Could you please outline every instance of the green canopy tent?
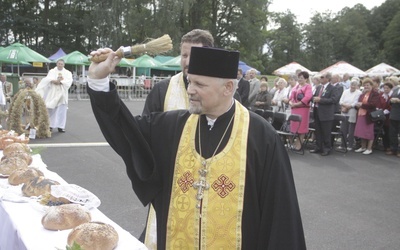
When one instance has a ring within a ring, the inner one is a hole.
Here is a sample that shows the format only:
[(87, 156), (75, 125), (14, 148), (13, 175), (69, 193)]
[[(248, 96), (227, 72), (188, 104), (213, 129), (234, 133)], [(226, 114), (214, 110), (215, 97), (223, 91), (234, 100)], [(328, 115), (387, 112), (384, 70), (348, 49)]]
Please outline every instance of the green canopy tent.
[(160, 62), (159, 62), (153, 58), (147, 55), (143, 55), (143, 56), (136, 58), (132, 63), (133, 66), (137, 68), (151, 68), (158, 67), (161, 65)]
[[(18, 76), (20, 72), (19, 69), (19, 65), (24, 65), (32, 63), (47, 63), (51, 62), (51, 61), (42, 55), (38, 53), (24, 45), (19, 43), (15, 43), (13, 44), (2, 49), (1, 48), (0, 55), (0, 63), (6, 63), (14, 65), (18, 65)], [(13, 67), (12, 70), (13, 72)]]
[(139, 57), (134, 60), (132, 64), (134, 68), (133, 73), (133, 77), (135, 80), (136, 76), (136, 75), (140, 75), (143, 74), (147, 76), (150, 76), (151, 69), (154, 69), (158, 67), (161, 67), (161, 63), (156, 60), (153, 58), (147, 55), (142, 55), (144, 56)]
[(181, 64), (180, 66), (181, 61), (181, 57), (180, 55), (178, 56), (173, 58), (161, 64), (161, 67), (156, 68), (156, 69), (168, 71), (173, 71), (177, 72), (181, 71)]
[(153, 58), (162, 64), (174, 58), (172, 56), (168, 56), (158, 55)]
[(122, 58), (120, 62), (116, 65), (118, 66), (121, 67), (134, 67), (133, 62), (133, 60), (132, 59)]
[(164, 66), (169, 67), (176, 67), (174, 68), (179, 67), (179, 68), (181, 67), (180, 62), (181, 64), (181, 57), (180, 55), (178, 56), (173, 58), (161, 64)]
[(91, 65), (90, 64), (90, 62), (88, 56), (78, 51), (74, 51), (53, 61), (54, 62), (61, 59), (64, 60), (65, 64), (71, 65), (75, 65), (75, 70), (77, 74), (78, 72), (78, 66), (81, 66), (82, 68), (82, 75), (85, 75), (85, 66)]
[(123, 58), (122, 58), (120, 62), (116, 65), (119, 67), (124, 68), (130, 68), (128, 69), (123, 73), (126, 73), (128, 76), (127, 80), (128, 84), (131, 85), (134, 83), (134, 78), (130, 78), (131, 74), (130, 74), (128, 75), (127, 71), (129, 70), (130, 73), (132, 73), (134, 69), (133, 63), (133, 59)]
[(90, 62), (87, 55), (85, 55), (82, 53), (78, 51), (74, 51), (70, 53), (55, 60), (53, 61), (55, 62), (60, 59), (63, 59), (65, 63), (66, 64), (84, 66), (90, 65)]

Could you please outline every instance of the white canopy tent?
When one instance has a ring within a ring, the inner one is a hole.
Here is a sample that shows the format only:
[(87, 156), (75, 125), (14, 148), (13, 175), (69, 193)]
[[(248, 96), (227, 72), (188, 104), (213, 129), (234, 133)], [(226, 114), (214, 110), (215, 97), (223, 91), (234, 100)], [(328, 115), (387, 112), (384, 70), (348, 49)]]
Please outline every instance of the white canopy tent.
[(300, 69), (301, 71), (305, 71), (309, 73), (310, 75), (312, 72), (310, 70), (300, 64), (296, 62), (292, 62), (284, 66), (273, 71), (273, 74), (279, 76), (295, 74), (296, 70)]
[(329, 72), (332, 74), (338, 74), (341, 76), (342, 76), (346, 73), (347, 73), (351, 76), (362, 77), (366, 76), (366, 73), (360, 69), (344, 61), (340, 61), (320, 71), (319, 74), (323, 74)]
[(395, 68), (392, 66), (385, 63), (381, 63), (371, 68), (364, 72), (369, 76), (388, 76), (393, 74), (400, 71), (398, 70), (400, 69)]

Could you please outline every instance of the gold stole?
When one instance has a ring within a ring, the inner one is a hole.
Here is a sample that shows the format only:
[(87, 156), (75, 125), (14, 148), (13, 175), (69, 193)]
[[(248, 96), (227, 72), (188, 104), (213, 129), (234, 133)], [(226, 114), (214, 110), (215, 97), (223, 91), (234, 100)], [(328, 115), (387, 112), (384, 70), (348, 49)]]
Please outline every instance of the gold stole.
[(164, 111), (168, 111), (180, 109), (188, 109), (189, 104), (188, 101), (188, 97), (183, 78), (183, 74), (182, 72), (178, 74), (173, 76), (170, 81), (169, 84), (166, 94), (164, 104)]
[(192, 186), (200, 177), (198, 172), (202, 167), (202, 158), (195, 150), (196, 129), (199, 117), (198, 115), (191, 115), (185, 125), (180, 141), (177, 153), (169, 209), (166, 237), (166, 249), (240, 249), (242, 241), (241, 234), (241, 229), (245, 183), (247, 147), (249, 122), (249, 113), (243, 106), (235, 102), (236, 107), (233, 128), (228, 142), (224, 149), (212, 158), (206, 159), (208, 172), (206, 180), (210, 187), (204, 191), (201, 208), (195, 207), (198, 202), (196, 198), (197, 190)]
[[(166, 94), (164, 104), (164, 111), (168, 111), (180, 109), (188, 109), (189, 106), (187, 93), (183, 79), (183, 73), (175, 74), (170, 80)], [(156, 213), (154, 207), (150, 205), (146, 228), (145, 243), (146, 247), (150, 250), (154, 250), (157, 249), (157, 234)]]

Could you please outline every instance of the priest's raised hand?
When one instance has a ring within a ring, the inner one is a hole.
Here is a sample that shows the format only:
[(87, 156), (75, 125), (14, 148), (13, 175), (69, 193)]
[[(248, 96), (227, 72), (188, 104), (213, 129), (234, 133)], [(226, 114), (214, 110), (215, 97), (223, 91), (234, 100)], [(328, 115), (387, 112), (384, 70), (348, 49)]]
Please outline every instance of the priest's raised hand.
[(93, 62), (91, 64), (89, 68), (88, 74), (89, 78), (94, 79), (102, 79), (107, 77), (110, 73), (114, 72), (116, 66), (121, 60), (121, 58), (117, 56), (115, 52), (109, 48), (102, 48), (97, 50), (90, 53), (90, 56), (99, 56), (103, 54), (108, 54), (107, 59), (104, 61), (99, 63)]

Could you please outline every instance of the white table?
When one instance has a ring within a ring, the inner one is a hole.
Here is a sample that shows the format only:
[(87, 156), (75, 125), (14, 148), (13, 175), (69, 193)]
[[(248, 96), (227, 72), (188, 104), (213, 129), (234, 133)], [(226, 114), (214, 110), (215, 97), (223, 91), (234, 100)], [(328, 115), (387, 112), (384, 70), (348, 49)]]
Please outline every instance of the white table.
[[(47, 230), (42, 226), (41, 221), (45, 211), (41, 206), (33, 202), (20, 202), (22, 203), (8, 201), (1, 198), (6, 192), (11, 192), (15, 193), (18, 187), (9, 186), (7, 178), (0, 178), (0, 250), (48, 250), (65, 249), (67, 244), (67, 239), (68, 235), (71, 230), (53, 231)], [(119, 241), (116, 250), (137, 249), (147, 249), (144, 245), (128, 232), (111, 220), (99, 210), (95, 208), (90, 210), (92, 221), (98, 221), (110, 224), (115, 228), (119, 236)], [(62, 184), (67, 183), (57, 174), (48, 170), (46, 166), (41, 159), (40, 155), (34, 155), (32, 165), (37, 167), (44, 172), (45, 177), (58, 181)]]

